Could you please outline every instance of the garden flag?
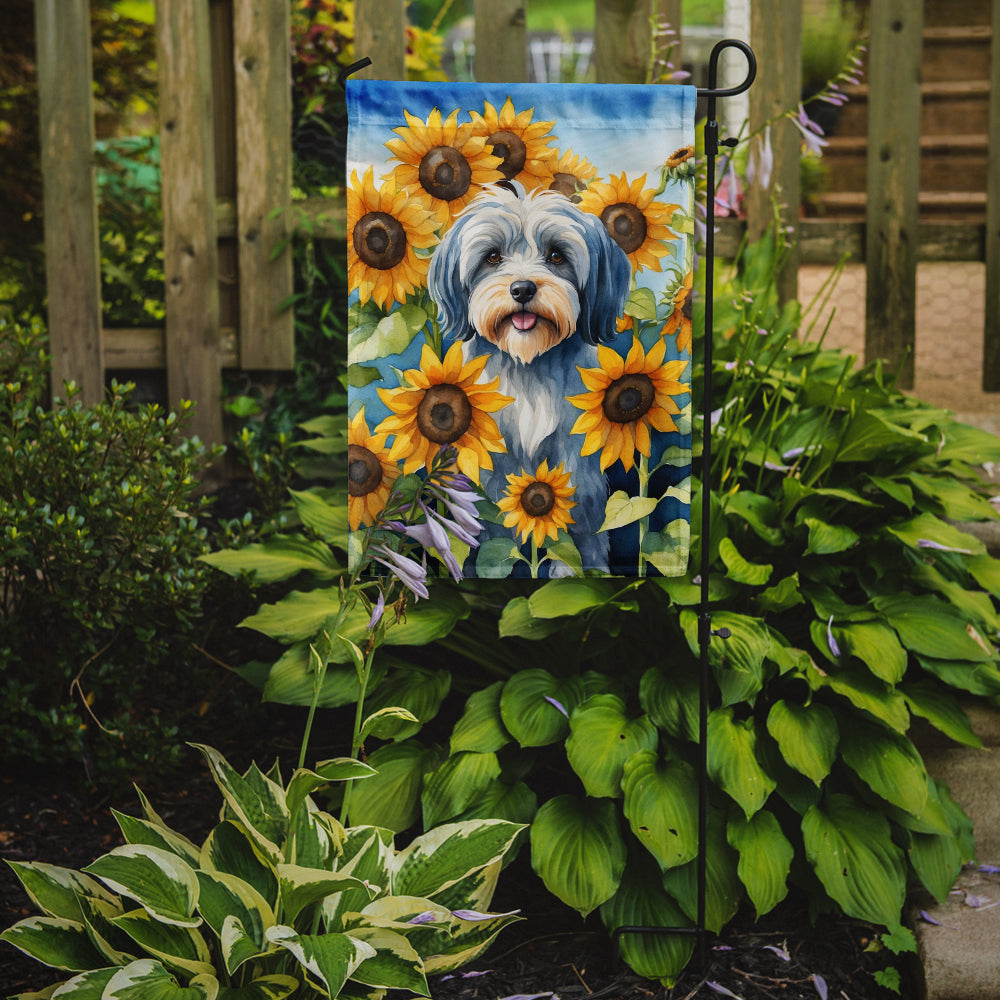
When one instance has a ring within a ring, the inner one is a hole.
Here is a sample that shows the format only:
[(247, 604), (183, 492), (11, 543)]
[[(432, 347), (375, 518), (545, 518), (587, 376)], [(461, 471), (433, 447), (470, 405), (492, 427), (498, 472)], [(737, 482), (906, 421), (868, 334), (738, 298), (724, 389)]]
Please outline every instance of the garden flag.
[(443, 446), (451, 446), (457, 467), (482, 492), (480, 545), (468, 547), (463, 571), (475, 576), (676, 575), (686, 572), (689, 535), (691, 452), (691, 319), (695, 88), (677, 86), (429, 83), (348, 80), (349, 520), (353, 533), (373, 526), (397, 477), (427, 471)]

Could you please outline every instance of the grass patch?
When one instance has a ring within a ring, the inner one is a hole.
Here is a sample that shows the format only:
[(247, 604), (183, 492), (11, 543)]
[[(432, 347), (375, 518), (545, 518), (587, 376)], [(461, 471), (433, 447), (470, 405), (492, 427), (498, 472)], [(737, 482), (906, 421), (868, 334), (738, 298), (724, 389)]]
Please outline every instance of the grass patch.
[[(529, 0), (526, 6), (527, 26), (529, 31), (557, 32), (594, 30), (594, 0)], [(722, 25), (724, 12), (724, 0), (684, 0), (683, 11), (683, 25)]]

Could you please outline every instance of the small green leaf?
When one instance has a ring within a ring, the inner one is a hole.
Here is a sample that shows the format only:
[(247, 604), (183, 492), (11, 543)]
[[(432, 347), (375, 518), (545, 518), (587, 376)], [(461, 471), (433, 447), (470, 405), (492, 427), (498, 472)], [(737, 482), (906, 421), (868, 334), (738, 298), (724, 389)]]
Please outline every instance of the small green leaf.
[(503, 686), (503, 681), (498, 681), (473, 694), (468, 699), (462, 716), (455, 725), (451, 736), (450, 747), (452, 754), (461, 751), (494, 752), (510, 742), (511, 738), (503, 724), (500, 709), (500, 697)]
[(256, 584), (267, 584), (289, 579), (300, 573), (306, 572), (322, 580), (332, 579), (343, 571), (325, 542), (313, 541), (298, 537), (276, 535), (261, 543), (252, 543), (238, 549), (218, 551), (201, 556), (201, 560), (232, 576), (249, 575)]
[(444, 821), (453, 819), (469, 807), (500, 774), (500, 767), (495, 752), (461, 752), (452, 755), (437, 769), (426, 776), (421, 798), (425, 828), (433, 827)]
[(640, 679), (639, 704), (657, 726), (676, 739), (692, 741), (697, 741), (699, 729), (699, 681), (696, 674), (677, 665), (668, 672), (659, 667), (650, 667)]
[(727, 576), (736, 582), (750, 586), (762, 586), (766, 584), (774, 568), (771, 564), (754, 564), (747, 561), (740, 553), (730, 538), (726, 537), (719, 541), (719, 553), (720, 557), (727, 568)]
[(578, 677), (560, 679), (541, 669), (529, 669), (517, 673), (505, 683), (500, 700), (501, 717), (505, 727), (523, 747), (548, 745), (564, 738), (569, 730), (569, 716), (583, 697), (583, 683)]
[(713, 781), (739, 804), (748, 819), (760, 809), (777, 783), (763, 770), (756, 758), (756, 733), (753, 717), (740, 721), (733, 719), (733, 708), (713, 709), (708, 718), (708, 772)]
[(543, 619), (577, 615), (594, 608), (601, 607), (608, 603), (617, 593), (618, 589), (613, 580), (594, 578), (579, 579), (565, 578), (547, 582), (533, 592), (528, 600), (530, 611), (534, 617)]
[(918, 654), (943, 660), (964, 660), (983, 662), (996, 659), (996, 653), (974, 626), (950, 606), (932, 596), (892, 595), (880, 595), (874, 599), (875, 606), (885, 617), (898, 634), (904, 646)]
[(841, 741), (840, 752), (845, 762), (874, 792), (904, 811), (917, 815), (921, 813), (927, 799), (927, 774), (920, 756), (908, 737), (854, 717), (850, 724), (850, 737)]
[(649, 516), (655, 509), (659, 501), (656, 497), (632, 497), (620, 490), (612, 494), (607, 502), (604, 520), (596, 532), (602, 532), (626, 526)]
[(761, 810), (751, 818), (736, 817), (726, 826), (729, 845), (739, 852), (737, 872), (755, 908), (758, 919), (772, 909), (786, 896), (788, 891), (787, 881), (795, 851), (784, 834), (775, 816), (769, 811)]
[(487, 540), (480, 545), (476, 555), (476, 575), (481, 578), (494, 579), (501, 579), (509, 576), (515, 563), (522, 558), (517, 543), (510, 538), (502, 537), (495, 537)]
[(812, 780), (817, 787), (830, 772), (836, 757), (839, 733), (834, 713), (826, 706), (817, 702), (801, 705), (779, 699), (773, 705), (768, 715), (767, 726), (768, 731), (778, 744), (783, 758), (792, 767)]
[(352, 825), (370, 825), (400, 832), (413, 825), (420, 816), (420, 795), (425, 771), (436, 765), (436, 753), (413, 740), (382, 746), (369, 756), (369, 762), (377, 773), (352, 789), (350, 804), (350, 818)]
[(346, 981), (365, 960), (375, 957), (376, 951), (374, 947), (347, 934), (333, 933), (318, 935), (298, 935), (291, 926), (278, 925), (268, 929), (267, 937), (270, 942), (290, 952), (301, 966), (326, 988), (330, 996), (338, 996)]

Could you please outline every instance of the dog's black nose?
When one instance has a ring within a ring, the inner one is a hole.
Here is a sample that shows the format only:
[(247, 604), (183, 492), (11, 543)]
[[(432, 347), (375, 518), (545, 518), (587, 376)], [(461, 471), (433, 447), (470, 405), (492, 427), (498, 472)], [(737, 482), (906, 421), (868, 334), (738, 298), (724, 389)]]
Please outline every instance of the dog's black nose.
[(518, 302), (523, 304), (528, 302), (535, 296), (537, 289), (536, 284), (529, 280), (519, 280), (511, 283), (510, 288), (510, 293), (513, 299)]

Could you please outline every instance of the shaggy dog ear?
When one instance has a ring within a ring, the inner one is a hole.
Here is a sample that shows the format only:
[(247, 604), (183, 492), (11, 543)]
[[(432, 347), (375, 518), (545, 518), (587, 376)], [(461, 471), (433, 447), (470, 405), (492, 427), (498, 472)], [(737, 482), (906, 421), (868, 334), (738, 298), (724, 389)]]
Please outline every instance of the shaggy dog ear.
[(581, 309), (577, 330), (588, 344), (611, 341), (617, 334), (616, 319), (623, 314), (630, 289), (632, 269), (627, 255), (608, 233), (602, 221), (595, 215), (583, 213), (586, 223), (586, 238), (591, 256), (591, 271), (585, 288), (581, 289)]
[(469, 290), (463, 286), (460, 276), (461, 252), (461, 233), (469, 216), (465, 215), (457, 219), (434, 251), (428, 270), (428, 291), (431, 298), (438, 306), (440, 328), (444, 337), (453, 336), (459, 340), (470, 340), (476, 333), (469, 320)]

